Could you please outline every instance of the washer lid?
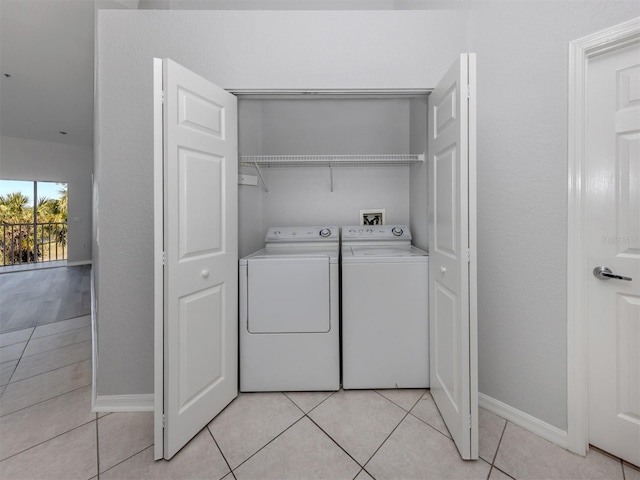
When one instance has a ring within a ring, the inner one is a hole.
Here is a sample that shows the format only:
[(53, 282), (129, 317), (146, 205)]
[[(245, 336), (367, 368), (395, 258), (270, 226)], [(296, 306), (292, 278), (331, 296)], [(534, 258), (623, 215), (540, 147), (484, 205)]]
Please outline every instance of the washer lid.
[(404, 246), (381, 246), (375, 247), (370, 245), (350, 246), (343, 246), (342, 255), (343, 253), (343, 262), (379, 262), (383, 261), (394, 262), (417, 262), (428, 261), (428, 253), (411, 245)]
[(345, 247), (351, 250), (351, 254), (355, 257), (404, 257), (427, 256), (427, 253), (411, 245), (406, 246), (382, 246), (378, 247), (366, 246), (357, 246)]

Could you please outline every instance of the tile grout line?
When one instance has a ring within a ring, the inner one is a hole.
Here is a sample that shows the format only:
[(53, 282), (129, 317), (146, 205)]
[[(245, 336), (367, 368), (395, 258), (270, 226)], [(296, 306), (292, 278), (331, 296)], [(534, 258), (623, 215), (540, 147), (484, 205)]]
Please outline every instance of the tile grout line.
[[(44, 335), (32, 338), (34, 333), (37, 328), (44, 327), (57, 324), (58, 323), (65, 322), (73, 320), (84, 317), (89, 317), (92, 315), (89, 313), (86, 314), (80, 315), (64, 319), (57, 320), (53, 322), (27, 327), (20, 328), (15, 330), (11, 330), (4, 332), (0, 332), (0, 336), (2, 335), (14, 333), (29, 329), (33, 329), (33, 330), (26, 341), (34, 340), (48, 337), (59, 334), (66, 333), (70, 331), (77, 330), (91, 325), (84, 326), (71, 328), (70, 329)], [(22, 343), (22, 341), (17, 342), (1, 346), (4, 347), (14, 345), (18, 343)]]
[[(390, 399), (377, 390), (374, 389), (374, 391), (387, 400), (401, 409), (406, 412), (406, 413), (395, 428), (388, 435), (374, 452), (364, 464), (362, 470), (375, 480), (375, 477), (364, 467), (369, 463), (395, 431), (409, 415), (420, 420), (411, 413), (412, 410), (430, 389), (427, 388), (419, 397), (408, 410), (394, 402)], [(423, 422), (426, 425), (432, 428), (437, 431), (439, 431), (427, 423)]]
[(95, 420), (90, 420), (82, 424), (74, 427), (64, 432), (58, 434), (46, 440), (40, 442), (13, 454), (1, 460), (0, 459), (0, 463), (1, 463), (11, 458), (21, 454), (30, 450), (53, 440), (61, 436), (83, 427), (89, 424)]
[(367, 473), (362, 464), (358, 461), (341, 445), (327, 432), (317, 423), (315, 422), (313, 418), (308, 415), (326, 401), (334, 395), (340, 390), (330, 393), (326, 398), (321, 401), (307, 412), (306, 412), (292, 399), (284, 392), (281, 392), (304, 414), (299, 421), (306, 417), (310, 422), (314, 425), (324, 434), (341, 450), (353, 461), (360, 467), (360, 469), (354, 478), (355, 479), (363, 470)]
[[(413, 414), (412, 412), (409, 412), (410, 415), (421, 422), (449, 440), (452, 440), (452, 438), (436, 428), (429, 423)], [(446, 428), (446, 423), (445, 426)]]
[[(334, 392), (329, 392), (329, 395), (318, 403), (318, 404), (313, 407), (307, 412), (304, 411), (293, 399), (288, 396), (286, 392), (280, 392), (288, 399), (306, 416), (309, 413), (310, 413), (330, 398), (335, 394), (338, 392), (336, 391), (332, 391)], [(297, 393), (295, 392), (288, 392), (291, 393)]]
[[(373, 458), (378, 452), (390, 437), (399, 427), (404, 421), (410, 413), (411, 412), (406, 412), (406, 413), (402, 418), (400, 421), (392, 430), (387, 436), (373, 453), (367, 460), (364, 464), (362, 468), (366, 470), (366, 466)], [(368, 470), (367, 473), (369, 473)]]
[(0, 333), (0, 336), (7, 334), (9, 334), (19, 332), (23, 330), (32, 329), (32, 331), (27, 340), (17, 341), (13, 343), (5, 345), (0, 346), (0, 348), (3, 348), (15, 345), (20, 343), (27, 342), (29, 341), (33, 333), (34, 333), (35, 327), (28, 327), (26, 328), (22, 328), (18, 330), (4, 332)]
[(400, 408), (406, 412), (411, 413), (411, 411), (424, 396), (429, 391), (428, 387), (427, 389), (422, 389), (420, 390), (425, 390), (420, 396), (413, 404), (408, 410), (403, 407), (384, 395), (384, 394), (379, 391), (375, 389), (372, 390), (377, 393), (387, 400), (389, 401)]
[(350, 458), (364, 471), (364, 466), (358, 461), (341, 445), (327, 432), (317, 423), (312, 418), (305, 414), (302, 418), (306, 418), (309, 420), (323, 433), (339, 448)]
[(499, 440), (498, 444), (496, 448), (496, 451), (491, 462), (491, 465), (494, 466), (499, 450), (502, 441), (508, 424), (508, 420), (505, 420), (505, 424)]
[(496, 451), (491, 462), (490, 467), (489, 473), (487, 479), (489, 479), (494, 468), (502, 473), (505, 473), (507, 476), (506, 472), (502, 472), (499, 468), (495, 466), (495, 461), (497, 458), (498, 452), (507, 427), (508, 421), (509, 420), (505, 420), (505, 424), (496, 448)]
[[(372, 390), (380, 395), (388, 401), (402, 410), (405, 414), (399, 422), (369, 458), (362, 464), (358, 461), (341, 445), (327, 432), (317, 423), (310, 417), (305, 413), (304, 417), (306, 417), (318, 428), (326, 435), (347, 455), (368, 474), (372, 476), (365, 468), (366, 464), (371, 460), (393, 432), (394, 432), (410, 412), (401, 407), (382, 395), (374, 389)], [(314, 410), (317, 406), (308, 412), (310, 413)]]
[[(43, 335), (33, 338), (33, 340), (36, 340), (49, 337), (56, 335), (62, 334), (77, 330), (91, 326), (89, 322), (89, 325), (85, 325), (55, 332)], [(78, 317), (74, 317), (64, 320), (60, 320), (56, 322), (41, 325), (37, 325), (34, 329), (35, 334), (35, 329), (52, 325), (56, 325), (58, 323), (64, 322), (77, 319), (77, 318), (90, 317), (89, 313), (86, 315), (82, 315)]]
[[(442, 432), (435, 427), (426, 421), (418, 417), (410, 411), (409, 414), (434, 430), (449, 440), (453, 441), (453, 437), (448, 435)], [(430, 393), (430, 388), (426, 390), (428, 390), (429, 396), (434, 404), (437, 412), (441, 419), (443, 419), (443, 423), (445, 422), (440, 411), (431, 394)], [(445, 423), (445, 427), (450, 435), (448, 428)], [(421, 398), (421, 399), (425, 397), (426, 391)]]
[[(77, 342), (73, 342), (62, 346), (47, 350), (43, 350), (43, 351), (32, 354), (26, 355), (21, 356), (21, 358), (27, 358), (53, 351), (70, 346), (75, 345), (89, 341), (92, 339), (88, 339), (86, 340), (82, 340)], [(63, 332), (60, 332), (60, 334), (71, 332), (75, 330), (80, 330), (86, 328), (90, 329), (91, 325)], [(38, 340), (42, 338), (48, 338), (46, 337), (39, 337), (32, 340)], [(54, 334), (47, 337), (53, 336), (58, 334)]]
[(28, 340), (27, 340), (19, 358), (18, 361), (15, 366), (3, 393), (6, 392), (6, 387), (7, 389), (8, 385), (12, 383), (11, 381), (21, 362), (24, 355), (24, 353), (35, 332), (35, 327), (34, 327), (30, 335)]
[(96, 460), (97, 476), (97, 480), (100, 480), (100, 464), (99, 443), (99, 424), (98, 419), (99, 421), (98, 413), (95, 413), (95, 417), (96, 433)]
[(356, 475), (356, 478), (363, 469), (368, 475), (369, 473), (364, 468), (364, 466), (358, 461), (341, 445), (327, 432), (317, 423), (315, 422), (313, 418), (308, 415), (309, 414), (334, 395), (340, 390), (336, 391), (332, 392), (328, 396), (307, 412), (306, 412), (299, 406), (284, 392), (282, 392), (294, 405), (302, 411), (303, 415), (299, 421), (306, 417), (310, 422), (314, 425), (323, 433), (341, 450), (353, 461), (361, 468)]
[[(44, 374), (49, 373), (58, 369), (67, 367), (88, 360), (92, 359), (91, 354), (89, 357), (82, 360), (59, 366), (51, 370), (48, 370), (13, 381), (12, 381), (19, 364), (17, 364), (10, 380), (7, 385), (32, 378)], [(56, 349), (43, 352), (41, 353), (47, 353), (54, 352), (58, 350), (83, 343), (91, 342), (91, 339), (86, 341), (80, 342), (69, 345)], [(39, 354), (29, 356), (20, 358), (30, 358)]]
[[(233, 471), (227, 459), (215, 438), (209, 427), (209, 425), (208, 425), (204, 428), (206, 428), (213, 441), (228, 467), (231, 474), (234, 480), (237, 480)], [(227, 476), (228, 474), (224, 475)]]
[[(103, 474), (108, 472), (116, 467), (129, 460), (143, 452), (154, 446), (153, 442), (152, 444), (138, 451), (123, 459), (117, 463), (111, 466), (101, 473)], [(115, 413), (117, 412), (113, 412), (111, 413)], [(105, 417), (100, 417), (103, 418)]]
[[(302, 420), (306, 416), (304, 415), (298, 419), (273, 438), (251, 455), (243, 461), (232, 470), (232, 472), (236, 470), (245, 463), (247, 462), (261, 451), (264, 449), (291, 428)], [(234, 476), (235, 479), (235, 473)]]
[[(0, 415), (0, 419), (4, 417), (23, 410), (59, 397), (86, 387), (91, 385), (91, 383), (87, 383), (89, 384), (83, 385), (68, 391), (35, 403), (30, 405), (25, 406), (14, 411), (3, 414)], [(14, 385), (23, 380), (21, 380), (12, 384)], [(66, 367), (60, 367), (63, 368), (68, 368)], [(51, 373), (50, 371), (46, 373)], [(81, 363), (83, 362), (78, 362)], [(35, 377), (30, 377), (33, 378)]]

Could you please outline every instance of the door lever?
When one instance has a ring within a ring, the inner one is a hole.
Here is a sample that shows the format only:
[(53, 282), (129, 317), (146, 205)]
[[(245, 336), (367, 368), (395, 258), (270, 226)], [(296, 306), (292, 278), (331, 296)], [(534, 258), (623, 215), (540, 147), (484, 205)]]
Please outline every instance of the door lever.
[(614, 274), (610, 268), (603, 266), (599, 266), (593, 269), (593, 275), (597, 278), (603, 280), (614, 279), (628, 281), (632, 281), (632, 278)]

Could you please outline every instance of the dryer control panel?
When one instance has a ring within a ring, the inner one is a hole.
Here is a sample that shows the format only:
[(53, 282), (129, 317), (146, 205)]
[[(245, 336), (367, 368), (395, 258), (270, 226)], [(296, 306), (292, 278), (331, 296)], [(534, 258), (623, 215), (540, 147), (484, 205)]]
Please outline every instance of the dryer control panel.
[(265, 243), (292, 242), (324, 242), (339, 241), (339, 228), (336, 226), (303, 226), (299, 227), (270, 227), (267, 231), (265, 238)]
[(342, 226), (342, 238), (344, 242), (355, 241), (387, 241), (402, 240), (404, 241), (411, 240), (411, 233), (408, 226), (404, 225), (357, 225), (353, 226)]

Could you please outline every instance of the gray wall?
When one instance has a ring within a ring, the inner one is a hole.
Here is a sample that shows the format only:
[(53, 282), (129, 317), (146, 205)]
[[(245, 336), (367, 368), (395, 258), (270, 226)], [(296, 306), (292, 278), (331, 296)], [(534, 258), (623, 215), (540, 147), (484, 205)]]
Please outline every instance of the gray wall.
[(477, 52), (478, 88), (477, 176), (478, 192), (478, 285), (479, 391), (565, 431), (567, 426), (567, 324), (566, 320), (567, 204), (567, 132), (568, 42), (640, 15), (638, 2), (597, 1), (565, 2), (520, 1), (516, 2), (474, 2), (472, 48)]
[(91, 208), (92, 190), (92, 151), (90, 147), (78, 146), (24, 139), (4, 136), (0, 138), (0, 179), (13, 180), (64, 182), (68, 183), (68, 263), (90, 263), (92, 258), (92, 212)]
[[(99, 191), (98, 244), (99, 252), (96, 286), (99, 293), (97, 314), (99, 333), (97, 376), (97, 394), (102, 395), (144, 394), (153, 392), (153, 334), (152, 173), (153, 169), (152, 104), (152, 57), (169, 57), (225, 88), (232, 89), (305, 89), (422, 88), (433, 86), (460, 52), (467, 50), (467, 11), (405, 12), (297, 12), (249, 11), (245, 12), (131, 11), (103, 11), (99, 13), (97, 36), (98, 137), (96, 172)], [(241, 187), (240, 209), (247, 207), (241, 192), (250, 187)], [(240, 234), (244, 236), (252, 226), (240, 225)], [(274, 185), (274, 191), (283, 191)]]
[[(427, 161), (410, 166), (410, 226), (412, 234), (412, 241), (415, 246), (428, 251), (428, 166)], [(428, 107), (427, 98), (416, 98), (411, 101), (410, 114), (410, 153), (425, 153), (426, 159), (427, 147), (427, 111)]]
[[(566, 308), (567, 42), (640, 14), (636, 1), (556, 1), (470, 2), (470, 11), (368, 12), (103, 12), (98, 27), (101, 144), (99, 150), (101, 218), (100, 303), (100, 352), (97, 389), (100, 394), (152, 393), (153, 321), (151, 230), (152, 166), (151, 103), (151, 56), (168, 56), (226, 88), (431, 88), (461, 51), (478, 52), (478, 185), (479, 391), (561, 429), (566, 429)], [(132, 241), (132, 249), (115, 248), (123, 234)], [(121, 218), (120, 213), (131, 201), (138, 207)]]
[[(418, 153), (424, 150), (411, 150), (411, 99), (348, 98), (332, 99), (317, 97), (313, 100), (299, 99), (239, 100), (240, 155), (349, 154), (395, 154)], [(240, 244), (240, 256), (251, 253), (243, 245), (262, 246), (266, 228), (273, 225), (331, 224), (338, 225), (358, 224), (360, 209), (385, 208), (387, 222), (407, 224), (409, 220), (409, 167), (360, 167), (333, 167), (333, 193), (331, 189), (331, 173), (328, 167), (263, 168), (262, 172), (270, 193), (265, 193), (261, 183), (256, 188), (262, 193), (260, 202), (244, 200), (243, 195), (256, 196), (248, 186), (240, 190), (240, 214), (241, 232), (246, 232), (251, 228), (250, 222), (257, 222), (254, 231), (258, 238), (247, 238), (241, 233)], [(422, 145), (426, 138), (426, 128), (422, 121)], [(426, 118), (426, 102), (422, 101), (422, 116)]]

